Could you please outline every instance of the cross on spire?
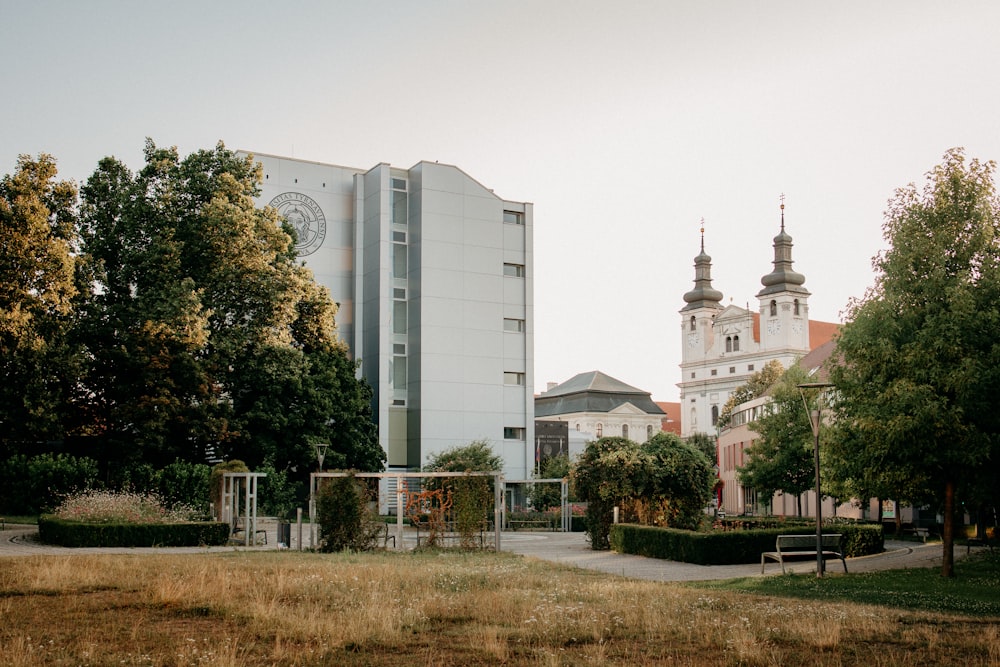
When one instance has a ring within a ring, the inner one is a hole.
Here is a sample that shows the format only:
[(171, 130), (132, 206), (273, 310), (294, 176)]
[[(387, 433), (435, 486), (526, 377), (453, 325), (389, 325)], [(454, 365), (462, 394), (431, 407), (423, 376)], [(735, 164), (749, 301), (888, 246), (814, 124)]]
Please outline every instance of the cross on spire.
[(784, 205), (785, 198), (785, 194), (781, 193), (779, 197), (780, 202), (781, 220), (781, 231), (784, 232), (784, 213), (785, 203)]

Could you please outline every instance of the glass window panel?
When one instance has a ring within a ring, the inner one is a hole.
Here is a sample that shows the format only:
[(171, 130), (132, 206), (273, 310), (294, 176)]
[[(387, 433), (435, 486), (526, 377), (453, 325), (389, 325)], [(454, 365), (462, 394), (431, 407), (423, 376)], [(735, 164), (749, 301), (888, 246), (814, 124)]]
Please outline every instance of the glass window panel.
[(393, 302), (393, 333), (400, 334), (405, 334), (407, 331), (407, 313), (406, 302), (401, 301)]

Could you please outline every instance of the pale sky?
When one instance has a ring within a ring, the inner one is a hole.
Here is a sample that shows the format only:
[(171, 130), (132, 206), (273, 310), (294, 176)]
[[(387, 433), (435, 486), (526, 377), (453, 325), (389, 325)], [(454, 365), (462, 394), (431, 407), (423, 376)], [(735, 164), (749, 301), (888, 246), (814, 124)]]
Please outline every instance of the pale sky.
[(761, 276), (771, 271), (781, 192), (786, 195), (786, 229), (794, 240), (795, 269), (805, 275), (812, 319), (839, 321), (846, 304), (872, 284), (871, 258), (882, 248), (882, 213), (896, 188), (922, 180), (949, 147), (964, 146), (969, 157), (1000, 160), (1000, 2), (878, 1), (855, 2), (504, 0), (413, 0), (285, 2), (0, 1), (0, 173), (12, 173), (17, 155), (47, 152), (57, 157), (62, 177), (83, 182), (103, 156), (113, 155), (138, 170), (145, 136), (186, 153), (224, 141), (228, 147), (367, 169), (383, 161), (405, 169), (424, 159), (454, 164), (504, 198), (535, 203), (535, 389), (596, 369), (669, 401), (678, 397), (682, 295), (692, 287), (702, 217), (707, 251), (713, 258), (713, 286), (738, 305), (756, 308)]

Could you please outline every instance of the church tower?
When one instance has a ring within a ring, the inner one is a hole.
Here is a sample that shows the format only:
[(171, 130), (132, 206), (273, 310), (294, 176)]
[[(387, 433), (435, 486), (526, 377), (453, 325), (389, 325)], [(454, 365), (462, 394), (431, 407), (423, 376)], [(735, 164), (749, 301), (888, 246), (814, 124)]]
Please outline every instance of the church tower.
[(763, 289), (758, 293), (761, 328), (761, 350), (771, 352), (796, 352), (803, 354), (809, 351), (808, 300), (810, 292), (804, 288), (805, 276), (792, 270), (792, 237), (785, 232), (784, 205), (782, 200), (781, 207), (781, 226), (779, 234), (773, 239), (774, 255), (773, 270), (761, 278)]
[(704, 240), (704, 228), (701, 227), (701, 252), (694, 260), (695, 272), (694, 289), (684, 294), (683, 298), (687, 305), (680, 310), (681, 318), (682, 337), (684, 341), (682, 359), (684, 363), (702, 361), (714, 345), (714, 332), (713, 325), (715, 316), (724, 309), (721, 303), (723, 295), (720, 291), (713, 289), (711, 282), (711, 257), (705, 253)]

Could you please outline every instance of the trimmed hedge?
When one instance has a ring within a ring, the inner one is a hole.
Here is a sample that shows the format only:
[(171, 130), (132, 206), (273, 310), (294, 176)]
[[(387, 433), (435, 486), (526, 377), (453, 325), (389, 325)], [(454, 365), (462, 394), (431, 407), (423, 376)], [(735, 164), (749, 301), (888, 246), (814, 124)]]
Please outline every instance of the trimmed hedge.
[[(704, 565), (742, 564), (759, 562), (762, 552), (775, 550), (776, 536), (786, 534), (815, 535), (814, 529), (788, 527), (784, 528), (729, 531), (697, 532), (630, 524), (616, 524), (611, 528), (610, 539), (611, 549), (617, 552)], [(841, 534), (845, 557), (853, 557), (878, 553), (884, 550), (884, 540), (881, 526), (873, 524), (843, 524), (825, 528), (824, 533)]]
[(147, 547), (186, 546), (218, 546), (227, 544), (231, 527), (225, 522), (202, 522), (154, 524), (87, 523), (60, 519), (51, 515), (43, 515), (38, 519), (39, 537), (42, 542), (68, 547)]

